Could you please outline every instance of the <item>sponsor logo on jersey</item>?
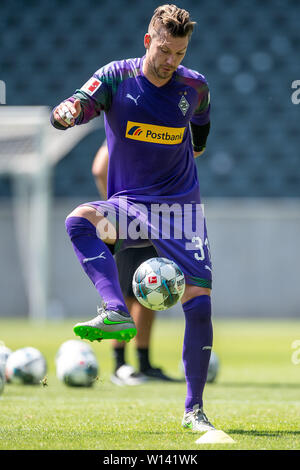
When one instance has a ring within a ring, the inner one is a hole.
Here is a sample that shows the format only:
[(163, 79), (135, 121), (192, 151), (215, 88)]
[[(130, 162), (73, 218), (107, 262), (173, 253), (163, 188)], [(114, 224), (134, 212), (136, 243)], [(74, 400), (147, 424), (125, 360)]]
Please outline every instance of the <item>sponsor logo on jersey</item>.
[(142, 132), (142, 130), (140, 126), (132, 126), (130, 130), (128, 131), (128, 135), (132, 136), (132, 135), (136, 136), (134, 135), (140, 135)]
[(92, 77), (85, 83), (81, 89), (82, 90), (88, 94), (92, 96), (95, 92), (100, 86), (102, 82), (99, 80), (93, 77)]
[(126, 132), (125, 136), (130, 139), (154, 143), (173, 145), (181, 143), (184, 135), (185, 127), (180, 128), (159, 126), (150, 124), (139, 123), (130, 121), (127, 122)]

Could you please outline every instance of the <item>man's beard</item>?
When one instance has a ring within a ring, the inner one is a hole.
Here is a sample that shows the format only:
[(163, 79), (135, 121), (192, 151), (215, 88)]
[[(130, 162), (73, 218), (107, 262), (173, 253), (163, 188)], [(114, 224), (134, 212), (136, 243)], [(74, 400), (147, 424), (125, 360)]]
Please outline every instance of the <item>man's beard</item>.
[(173, 74), (174, 70), (172, 68), (170, 71), (166, 71), (162, 70), (162, 66), (158, 67), (156, 67), (153, 61), (150, 61), (149, 63), (150, 65), (152, 74), (157, 78), (162, 79), (164, 79), (171, 78)]

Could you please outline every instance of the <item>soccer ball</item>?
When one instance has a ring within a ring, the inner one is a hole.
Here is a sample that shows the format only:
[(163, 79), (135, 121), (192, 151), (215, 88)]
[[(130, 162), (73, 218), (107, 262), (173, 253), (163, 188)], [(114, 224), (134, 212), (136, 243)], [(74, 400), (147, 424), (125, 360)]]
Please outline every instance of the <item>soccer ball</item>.
[(92, 349), (88, 344), (83, 341), (72, 339), (73, 340), (68, 340), (63, 343), (62, 344), (58, 350), (56, 356), (56, 360), (57, 362), (60, 356), (71, 352), (78, 351), (82, 353), (87, 352), (94, 354)]
[(24, 347), (11, 353), (6, 362), (6, 377), (8, 382), (23, 384), (39, 384), (44, 377), (47, 370), (47, 364), (45, 358), (39, 350), (33, 347)]
[(142, 263), (135, 272), (133, 277), (132, 286), (134, 294), (138, 301), (144, 306), (150, 309), (159, 311), (168, 309), (177, 303), (181, 298), (185, 289), (185, 278), (180, 268), (172, 261), (168, 259), (160, 257), (149, 259)]
[[(212, 351), (211, 352), (211, 353), (208, 370), (206, 382), (209, 383), (213, 383), (216, 379), (218, 375), (220, 366), (219, 359), (216, 353)], [(184, 374), (184, 368), (183, 361), (180, 361), (179, 367), (180, 371)]]
[(219, 370), (219, 359), (216, 353), (212, 351), (211, 352), (210, 360), (209, 364), (207, 376), (207, 380), (205, 380), (209, 383), (213, 383), (217, 377)]
[(91, 386), (95, 383), (99, 370), (97, 359), (89, 345), (81, 341), (75, 340), (69, 340), (61, 345), (56, 356), (56, 374), (58, 379), (69, 386), (81, 386), (86, 387)]
[(12, 352), (9, 348), (4, 345), (4, 343), (0, 342), (0, 372), (1, 370), (3, 374), (5, 377), (5, 373), (6, 363), (8, 358)]
[(4, 371), (0, 369), (0, 395), (2, 394), (4, 389), (5, 383), (5, 376), (3, 372)]

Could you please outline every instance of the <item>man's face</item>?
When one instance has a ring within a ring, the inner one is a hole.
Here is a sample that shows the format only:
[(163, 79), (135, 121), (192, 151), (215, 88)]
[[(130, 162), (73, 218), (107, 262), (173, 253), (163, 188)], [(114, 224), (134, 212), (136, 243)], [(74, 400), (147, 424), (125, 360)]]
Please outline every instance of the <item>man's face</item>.
[(184, 37), (174, 37), (167, 32), (163, 27), (160, 31), (153, 34), (145, 34), (144, 44), (146, 48), (146, 59), (149, 66), (149, 70), (153, 77), (159, 80), (165, 81), (171, 78), (173, 73), (180, 64), (184, 57), (188, 46), (189, 40), (188, 36)]

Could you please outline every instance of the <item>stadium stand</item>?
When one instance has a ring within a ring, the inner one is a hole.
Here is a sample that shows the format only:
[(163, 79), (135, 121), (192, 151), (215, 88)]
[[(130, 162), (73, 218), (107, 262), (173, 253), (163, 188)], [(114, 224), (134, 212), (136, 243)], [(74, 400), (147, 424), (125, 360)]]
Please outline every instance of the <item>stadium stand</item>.
[[(300, 107), (291, 102), (292, 81), (300, 78), (300, 64), (298, 58), (300, 3), (296, 0), (276, 0), (262, 2), (258, 0), (187, 0), (178, 4), (189, 10), (198, 24), (192, 39), (192, 43), (184, 64), (202, 72), (209, 81), (212, 99), (212, 128), (206, 156), (197, 162), (203, 195), (207, 197), (300, 197), (300, 169), (298, 152), (300, 135), (298, 129)], [(6, 83), (6, 104), (11, 105), (47, 105), (52, 107), (71, 94), (87, 80), (98, 67), (114, 59), (138, 56), (144, 53), (143, 36), (154, 8), (161, 3), (151, 0), (146, 2), (118, 0), (87, 0), (83, 3), (78, 0), (43, 0), (13, 0), (1, 3), (0, 28), (0, 79)], [(105, 134), (98, 132), (90, 135), (57, 165), (54, 174), (54, 193), (56, 197), (73, 196), (80, 198), (97, 198), (97, 190), (91, 178), (91, 162)], [(10, 182), (6, 177), (0, 177), (0, 198), (10, 195)]]

